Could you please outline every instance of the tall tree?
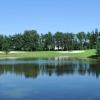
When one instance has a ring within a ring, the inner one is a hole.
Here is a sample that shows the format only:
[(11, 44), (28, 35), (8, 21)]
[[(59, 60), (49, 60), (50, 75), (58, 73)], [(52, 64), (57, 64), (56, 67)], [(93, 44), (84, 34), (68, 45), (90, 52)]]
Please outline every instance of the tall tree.
[(83, 46), (85, 39), (85, 33), (83, 32), (79, 32), (77, 35), (77, 36), (80, 46), (81, 51), (83, 48), (84, 50), (84, 44)]
[(100, 36), (98, 36), (97, 43), (97, 47), (96, 45), (97, 49), (96, 47), (97, 52), (97, 56), (98, 54), (100, 57)]
[(94, 33), (96, 32), (92, 31), (90, 34), (89, 43), (90, 41), (90, 49), (96, 49), (96, 44), (98, 35)]
[(24, 47), (24, 43), (23, 36), (22, 34), (16, 34), (12, 36), (10, 36), (10, 42), (11, 40), (10, 45), (11, 43), (11, 49), (14, 50), (24, 50), (23, 45)]
[(3, 43), (4, 39), (3, 35), (0, 35), (0, 50), (4, 49), (3, 48)]
[(9, 37), (5, 36), (3, 42), (2, 50), (6, 53), (6, 56), (8, 54), (10, 50), (10, 46)]
[(63, 44), (62, 44), (64, 48), (64, 50), (72, 50), (74, 47), (74, 41), (73, 43), (74, 39), (74, 35), (71, 33), (64, 33), (63, 36)]
[(48, 51), (53, 50), (54, 50), (54, 40), (51, 32), (46, 33), (48, 34), (42, 35), (42, 39), (44, 50), (50, 50)]
[(64, 36), (62, 32), (56, 32), (54, 36), (55, 40), (55, 45), (58, 49), (59, 51), (60, 49), (63, 50), (64, 49), (63, 44), (63, 42)]
[(23, 37), (24, 41), (24, 50), (31, 51), (37, 50), (38, 46), (38, 42), (39, 36), (37, 32), (38, 31), (32, 30), (28, 30), (30, 31), (24, 31)]

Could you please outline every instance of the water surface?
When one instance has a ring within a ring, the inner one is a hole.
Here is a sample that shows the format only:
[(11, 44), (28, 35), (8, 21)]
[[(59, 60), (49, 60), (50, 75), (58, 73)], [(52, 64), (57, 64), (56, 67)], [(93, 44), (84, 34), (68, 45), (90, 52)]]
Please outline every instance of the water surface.
[(0, 100), (100, 100), (100, 64), (98, 60), (81, 60), (77, 59), (61, 58), (55, 58), (51, 59), (39, 59), (19, 60), (1, 60), (0, 63)]

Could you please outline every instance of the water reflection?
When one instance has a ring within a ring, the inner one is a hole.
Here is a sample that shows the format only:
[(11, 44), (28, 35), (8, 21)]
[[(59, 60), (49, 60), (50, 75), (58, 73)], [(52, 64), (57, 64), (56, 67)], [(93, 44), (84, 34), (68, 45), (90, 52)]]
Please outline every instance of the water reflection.
[(93, 62), (89, 61), (74, 59), (59, 58), (54, 58), (56, 59), (42, 59), (26, 60), (6, 60), (6, 61), (4, 60), (0, 61), (0, 75), (2, 75), (8, 73), (13, 73), (17, 75), (22, 75), (26, 77), (27, 78), (36, 78), (40, 75), (45, 75), (43, 74), (50, 76), (52, 76), (54, 74), (57, 76), (68, 75), (68, 74), (72, 75), (75, 74), (86, 75), (84, 74), (92, 75), (98, 78), (100, 74), (100, 64), (96, 62), (99, 62), (97, 61)]

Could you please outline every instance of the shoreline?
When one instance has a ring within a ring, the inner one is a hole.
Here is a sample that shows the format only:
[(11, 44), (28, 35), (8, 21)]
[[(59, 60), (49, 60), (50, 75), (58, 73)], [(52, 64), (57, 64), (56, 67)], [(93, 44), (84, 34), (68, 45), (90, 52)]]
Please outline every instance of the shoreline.
[(66, 57), (77, 58), (81, 59), (85, 58), (86, 59), (91, 57), (95, 55), (96, 55), (96, 50), (95, 49), (92, 49), (88, 50), (81, 50), (67, 51), (35, 51), (31, 52), (25, 51), (27, 52), (23, 51), (12, 51), (7, 54), (9, 55), (7, 55), (3, 52), (4, 53), (0, 53), (0, 59), (20, 59), (35, 58), (49, 58), (60, 57), (64, 57), (62, 56)]

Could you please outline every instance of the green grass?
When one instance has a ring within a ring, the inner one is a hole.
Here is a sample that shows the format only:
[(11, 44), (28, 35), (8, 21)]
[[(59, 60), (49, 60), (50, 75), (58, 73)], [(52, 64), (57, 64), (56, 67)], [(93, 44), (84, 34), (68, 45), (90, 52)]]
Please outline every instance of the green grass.
[(85, 58), (91, 58), (91, 57), (96, 55), (96, 50), (95, 49), (91, 49), (89, 50), (85, 50), (85, 52), (81, 53), (73, 53), (67, 54), (69, 57), (80, 58), (80, 59)]
[(10, 58), (14, 59), (15, 58), (46, 58), (57, 57), (62, 56), (66, 57), (64, 56), (68, 57), (66, 56), (77, 58), (81, 58), (79, 59), (84, 58), (89, 58), (91, 56), (96, 55), (96, 50), (92, 49), (93, 50), (85, 50), (85, 52), (81, 53), (59, 53), (56, 51), (43, 51), (29, 52), (19, 52), (21, 51), (14, 53), (10, 53), (7, 55), (4, 53), (0, 53), (0, 59)]
[(4, 53), (0, 53), (0, 57), (1, 59), (6, 58), (45, 58), (52, 57), (63, 56), (64, 54), (63, 55), (58, 53), (55, 51), (37, 51), (35, 52), (22, 52), (14, 53), (10, 53), (7, 55)]

